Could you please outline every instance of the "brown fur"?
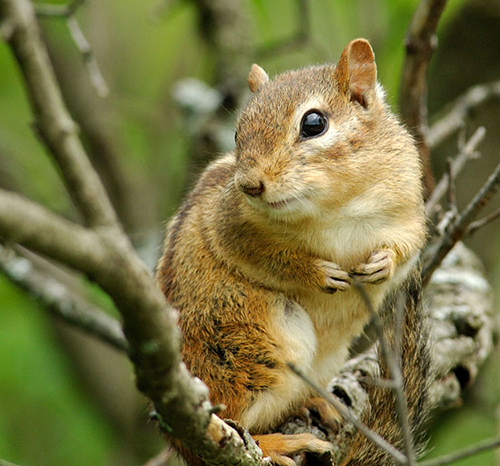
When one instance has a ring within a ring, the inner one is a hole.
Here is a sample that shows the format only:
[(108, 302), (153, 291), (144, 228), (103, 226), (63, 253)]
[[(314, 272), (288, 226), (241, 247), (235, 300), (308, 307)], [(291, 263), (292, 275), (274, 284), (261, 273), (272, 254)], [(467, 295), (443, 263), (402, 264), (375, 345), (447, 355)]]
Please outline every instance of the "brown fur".
[[(286, 362), (293, 362), (324, 385), (346, 358), (351, 339), (360, 333), (369, 316), (358, 294), (350, 287), (353, 275), (369, 284), (369, 294), (377, 308), (389, 291), (403, 281), (425, 237), (419, 161), (412, 139), (389, 111), (375, 80), (376, 72), (371, 47), (361, 38), (348, 44), (337, 66), (325, 65), (285, 73), (268, 82), (264, 71), (254, 66), (248, 81), (255, 93), (238, 119), (236, 150), (212, 163), (169, 225), (162, 256), (157, 267), (156, 278), (168, 301), (180, 311), (179, 323), (183, 334), (182, 357), (190, 371), (209, 385), (212, 403), (222, 403), (227, 407), (224, 416), (241, 422), (254, 434), (264, 434), (310, 397), (309, 389), (288, 370)], [(278, 464), (294, 464), (285, 456), (298, 449), (327, 449), (330, 445), (310, 437), (259, 437), (263, 450)], [(301, 117), (312, 108), (326, 114), (329, 126), (324, 135), (309, 139), (300, 137)]]
[[(413, 438), (417, 440), (414, 446), (418, 452), (421, 447), (419, 439), (422, 425), (426, 419), (426, 415), (429, 411), (428, 402), (428, 392), (430, 376), (430, 357), (428, 353), (429, 330), (425, 327), (421, 304), (421, 286), (419, 274), (414, 272), (402, 291), (406, 296), (404, 318), (400, 335), (402, 344), (399, 363), (402, 370), (409, 423)], [(368, 383), (365, 388), (368, 394), (370, 410), (364, 413), (364, 423), (395, 447), (404, 452), (404, 443), (395, 405), (395, 399), (392, 391)], [(389, 466), (397, 464), (391, 456), (387, 454), (361, 434), (356, 431), (341, 466), (364, 466), (370, 464), (381, 466)], [(394, 349), (395, 329), (395, 307), (400, 303), (395, 295), (390, 301), (390, 310), (384, 331), (385, 337), (390, 347)], [(378, 356), (381, 368), (380, 378), (389, 380), (390, 372), (383, 357)]]

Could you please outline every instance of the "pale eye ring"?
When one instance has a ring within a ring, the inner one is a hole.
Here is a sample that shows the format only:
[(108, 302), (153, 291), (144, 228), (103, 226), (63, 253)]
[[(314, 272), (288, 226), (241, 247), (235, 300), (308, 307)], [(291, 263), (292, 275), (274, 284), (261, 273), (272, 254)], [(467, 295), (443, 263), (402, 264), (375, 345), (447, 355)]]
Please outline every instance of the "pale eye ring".
[(325, 133), (328, 128), (328, 119), (320, 110), (313, 109), (306, 112), (302, 118), (300, 126), (300, 137), (303, 139), (308, 139), (320, 136)]

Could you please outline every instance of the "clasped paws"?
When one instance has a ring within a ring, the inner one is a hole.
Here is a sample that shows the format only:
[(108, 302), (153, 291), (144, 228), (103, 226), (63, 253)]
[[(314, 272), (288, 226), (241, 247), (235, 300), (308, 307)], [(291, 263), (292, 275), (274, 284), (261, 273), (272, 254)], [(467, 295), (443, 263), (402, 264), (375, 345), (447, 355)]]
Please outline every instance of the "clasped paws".
[(395, 253), (389, 249), (382, 249), (373, 252), (367, 261), (354, 267), (348, 272), (340, 268), (340, 266), (332, 262), (321, 260), (317, 260), (317, 265), (323, 275), (323, 279), (320, 287), (322, 291), (331, 294), (337, 291), (347, 291), (351, 286), (353, 280), (361, 283), (374, 284), (380, 284), (388, 280), (393, 276), (395, 268), (395, 260), (394, 262)]
[(373, 252), (367, 262), (352, 268), (350, 275), (357, 281), (361, 283), (378, 284), (382, 283), (391, 278), (394, 272), (395, 265), (394, 260), (394, 252), (389, 249), (383, 249)]

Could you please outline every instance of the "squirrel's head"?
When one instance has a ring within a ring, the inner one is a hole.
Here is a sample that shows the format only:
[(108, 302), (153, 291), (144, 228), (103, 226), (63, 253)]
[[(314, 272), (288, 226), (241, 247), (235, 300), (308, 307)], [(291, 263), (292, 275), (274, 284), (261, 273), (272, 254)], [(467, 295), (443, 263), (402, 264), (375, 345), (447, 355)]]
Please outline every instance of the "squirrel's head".
[(271, 80), (261, 67), (253, 65), (248, 78), (249, 87), (253, 94), (246, 107), (241, 113), (237, 122), (236, 151), (237, 167), (234, 184), (252, 206), (275, 217), (289, 220), (321, 213), (322, 207), (334, 208), (344, 205), (347, 200), (363, 189), (376, 164), (385, 163), (384, 156), (374, 160), (373, 145), (384, 145), (383, 119), (390, 118), (381, 88), (377, 83), (374, 53), (367, 40), (357, 39), (350, 42), (343, 51), (337, 65), (322, 65), (284, 73)]

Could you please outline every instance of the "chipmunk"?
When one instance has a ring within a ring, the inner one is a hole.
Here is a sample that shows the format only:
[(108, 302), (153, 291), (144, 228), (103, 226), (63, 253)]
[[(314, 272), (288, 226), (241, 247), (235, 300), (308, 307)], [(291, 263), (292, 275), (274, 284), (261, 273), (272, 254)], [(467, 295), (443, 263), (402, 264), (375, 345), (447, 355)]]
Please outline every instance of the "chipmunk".
[(323, 417), (336, 417), (313, 394), (306, 384), (290, 371), (287, 363), (292, 363), (319, 384), (325, 386), (346, 359), (352, 339), (361, 333), (371, 314), (353, 284), (353, 279), (365, 284), (374, 309), (378, 308), (389, 292), (400, 285), (414, 265), (426, 235), (419, 157), (412, 139), (387, 106), (381, 86), (377, 83), (374, 53), (368, 41), (358, 38), (347, 45), (336, 65), (313, 66), (281, 74), (271, 80), (262, 68), (254, 64), (247, 79), (252, 95), (236, 122), (236, 149), (211, 163), (168, 227), (162, 256), (157, 266), (156, 279), (167, 299), (179, 312), (179, 324), (183, 334), (182, 357), (190, 372), (208, 384), (212, 404), (225, 404), (224, 416), (237, 421), (250, 431), (265, 454), (277, 465), (293, 465), (292, 455), (298, 451), (327, 451), (331, 445), (308, 434), (289, 435), (265, 434), (293, 411), (303, 406), (319, 406)]

